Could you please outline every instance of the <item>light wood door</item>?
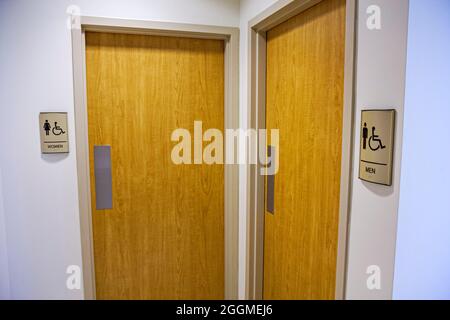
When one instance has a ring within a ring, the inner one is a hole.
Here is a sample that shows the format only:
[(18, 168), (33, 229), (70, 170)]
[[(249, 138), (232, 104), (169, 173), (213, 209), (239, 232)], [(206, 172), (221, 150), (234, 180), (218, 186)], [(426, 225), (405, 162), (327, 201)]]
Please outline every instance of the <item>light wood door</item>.
[(279, 162), (279, 171), (275, 178), (275, 215), (265, 212), (264, 260), (264, 290), (263, 295), (265, 299), (335, 299), (335, 289), (339, 211), (343, 108), (345, 22), (345, 0), (325, 0), (267, 32), (266, 127), (280, 129)]
[[(193, 134), (194, 120), (203, 120), (203, 130), (214, 128), (224, 130), (224, 41), (156, 36), (96, 33), (86, 33), (87, 96), (94, 255), (97, 299), (224, 299), (224, 167), (220, 165), (175, 165), (171, 159), (171, 151), (176, 142), (171, 141), (172, 130), (185, 127)], [(111, 145), (113, 209), (109, 210), (96, 210), (93, 145)]]

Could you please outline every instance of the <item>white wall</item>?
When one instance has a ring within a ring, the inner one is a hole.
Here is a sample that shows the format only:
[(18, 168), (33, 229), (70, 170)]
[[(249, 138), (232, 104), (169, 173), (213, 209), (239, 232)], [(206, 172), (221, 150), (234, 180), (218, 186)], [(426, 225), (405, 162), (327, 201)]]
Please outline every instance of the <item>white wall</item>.
[[(349, 245), (348, 252), (347, 299), (391, 299), (392, 295), (398, 207), (400, 183), (400, 173), (403, 121), (407, 31), (408, 9), (408, 0), (360, 0), (357, 43), (356, 109), (355, 130), (354, 172), (351, 206)], [(361, 110), (369, 108), (396, 108), (397, 114), (394, 155), (393, 178), (393, 187), (375, 185), (359, 180), (358, 175), (360, 124)], [(381, 9), (381, 30), (370, 31), (366, 26), (367, 8), (371, 5), (378, 5)], [(366, 272), (370, 265), (375, 265), (381, 268), (381, 290), (369, 290), (366, 283), (368, 276)]]
[(7, 242), (6, 229), (4, 215), (3, 199), (2, 184), (2, 177), (1, 166), (0, 169), (0, 300), (9, 299), (10, 295), (9, 290), (9, 276), (8, 265), (7, 246)]
[(401, 187), (394, 288), (394, 299), (450, 299), (450, 199), (449, 194), (450, 164), (450, 93), (449, 89), (450, 77), (450, 0), (410, 0), (410, 7), (405, 111)]
[[(83, 15), (89, 15), (232, 26), (239, 27), (239, 0), (233, 0), (113, 0), (27, 0), (0, 0), (0, 115), (2, 122), (0, 129), (1, 146), (0, 163), (2, 170), (4, 213), (8, 246), (11, 298), (78, 299), (83, 298), (82, 291), (68, 291), (65, 286), (67, 265), (81, 265), (80, 231), (79, 222), (75, 149), (71, 41), (70, 31), (66, 27), (66, 8), (73, 4), (79, 6)], [(69, 115), (70, 145), (71, 152), (67, 155), (41, 155), (38, 128), (38, 115), (40, 111), (67, 111)]]

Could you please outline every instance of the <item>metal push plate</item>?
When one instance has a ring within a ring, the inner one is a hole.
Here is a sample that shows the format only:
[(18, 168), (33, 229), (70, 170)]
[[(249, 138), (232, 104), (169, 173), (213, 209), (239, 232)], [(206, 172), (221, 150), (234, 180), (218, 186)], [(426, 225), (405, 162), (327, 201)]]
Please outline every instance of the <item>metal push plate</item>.
[(94, 146), (94, 166), (95, 182), (96, 204), (96, 210), (112, 209), (112, 184), (111, 161), (111, 146)]
[[(267, 184), (266, 189), (267, 187), (266, 202), (266, 211), (272, 214), (275, 214), (275, 175), (273, 174), (271, 175), (267, 175)], [(268, 157), (272, 159), (272, 161), (276, 161), (270, 157), (273, 157), (271, 156), (276, 154), (275, 151), (275, 147), (273, 146), (268, 146)], [(270, 165), (275, 166), (274, 162)]]

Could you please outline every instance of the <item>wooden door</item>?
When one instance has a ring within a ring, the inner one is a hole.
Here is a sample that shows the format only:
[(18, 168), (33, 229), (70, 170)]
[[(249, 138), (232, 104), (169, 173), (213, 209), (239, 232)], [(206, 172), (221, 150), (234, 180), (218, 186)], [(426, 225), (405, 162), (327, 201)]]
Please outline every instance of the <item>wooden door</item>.
[(341, 167), (345, 34), (345, 0), (325, 0), (270, 30), (267, 34), (266, 125), (268, 129), (276, 128), (280, 130), (279, 161), (279, 171), (275, 178), (274, 204), (275, 215), (265, 212), (264, 260), (264, 288), (263, 295), (265, 299), (334, 299), (335, 293)]
[[(203, 129), (216, 128), (224, 131), (224, 41), (156, 36), (97, 33), (87, 32), (86, 37), (86, 60), (88, 123), (90, 156), (93, 237), (97, 299), (224, 299), (224, 165), (175, 165), (171, 159), (171, 150), (176, 143), (171, 141), (172, 130), (185, 127), (193, 134), (194, 120), (203, 120)], [(97, 145), (110, 145), (111, 149), (113, 208), (109, 210), (96, 210), (93, 148)]]

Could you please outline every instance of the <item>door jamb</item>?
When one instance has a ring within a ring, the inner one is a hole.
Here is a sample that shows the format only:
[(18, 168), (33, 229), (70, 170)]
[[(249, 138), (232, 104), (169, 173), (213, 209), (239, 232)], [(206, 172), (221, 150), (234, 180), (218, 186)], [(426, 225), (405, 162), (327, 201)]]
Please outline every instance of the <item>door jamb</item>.
[[(335, 299), (340, 300), (345, 299), (347, 263), (348, 223), (349, 225), (352, 172), (354, 101), (354, 88), (357, 6), (357, 0), (346, 0), (346, 14), (344, 96), (341, 173), (338, 245), (336, 276), (336, 284)], [(248, 86), (249, 90), (248, 105), (250, 110), (249, 121), (249, 127), (256, 130), (265, 128), (265, 108), (266, 44), (266, 34), (268, 30), (317, 4), (323, 0), (280, 0), (248, 22), (248, 32), (249, 45), (248, 54)], [(247, 188), (247, 232), (246, 293), (246, 299), (263, 299), (264, 209), (264, 177), (259, 174), (261, 168), (261, 164), (247, 165), (247, 181), (249, 181)]]
[[(83, 290), (85, 299), (96, 299), (93, 246), (89, 162), (89, 152), (87, 118), (86, 74), (85, 49), (85, 31), (154, 35), (224, 40), (225, 46), (225, 75), (224, 128), (229, 129), (239, 129), (239, 29), (232, 27), (211, 26), (153, 21), (133, 20), (110, 18), (72, 15), (71, 19), (72, 29), (72, 46), (75, 122), (79, 207), (82, 257)], [(239, 197), (238, 170), (238, 165), (225, 164), (224, 187), (225, 260), (225, 299), (237, 299), (238, 295), (238, 206)]]

